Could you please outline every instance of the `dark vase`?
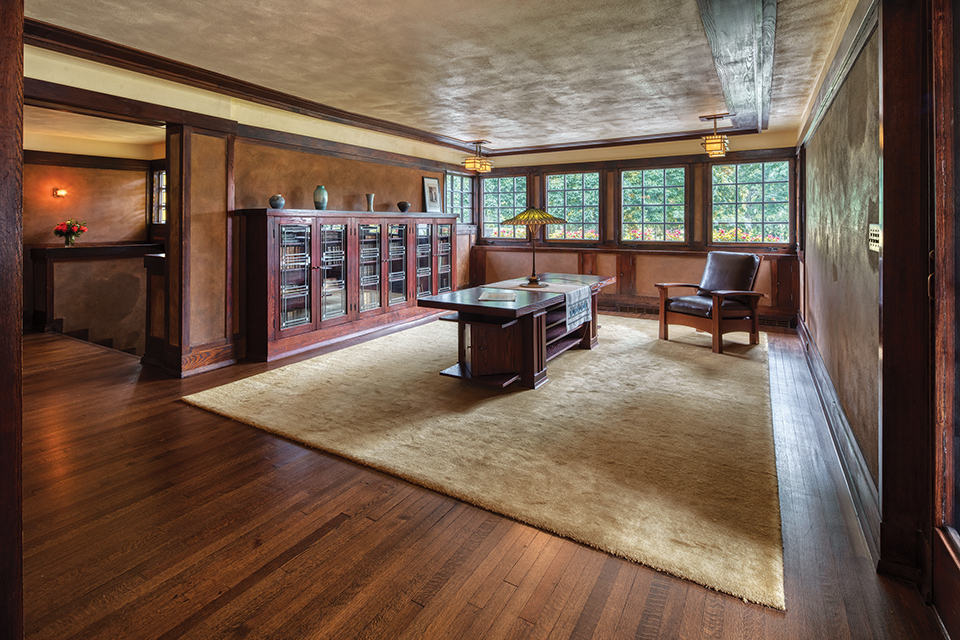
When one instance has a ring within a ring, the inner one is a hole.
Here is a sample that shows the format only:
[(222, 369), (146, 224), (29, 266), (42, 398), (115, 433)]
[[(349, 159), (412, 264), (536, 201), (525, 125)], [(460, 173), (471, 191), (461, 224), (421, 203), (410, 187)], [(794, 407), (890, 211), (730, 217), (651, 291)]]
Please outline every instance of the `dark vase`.
[(285, 200), (282, 195), (279, 194), (269, 197), (269, 204), (271, 208), (276, 209), (282, 209), (285, 204)]
[(406, 201), (402, 201), (397, 203), (398, 209), (402, 212), (406, 212), (410, 209), (411, 205), (411, 203)]
[(318, 210), (324, 210), (327, 208), (328, 200), (328, 193), (324, 185), (319, 185), (315, 190), (313, 195), (315, 207)]

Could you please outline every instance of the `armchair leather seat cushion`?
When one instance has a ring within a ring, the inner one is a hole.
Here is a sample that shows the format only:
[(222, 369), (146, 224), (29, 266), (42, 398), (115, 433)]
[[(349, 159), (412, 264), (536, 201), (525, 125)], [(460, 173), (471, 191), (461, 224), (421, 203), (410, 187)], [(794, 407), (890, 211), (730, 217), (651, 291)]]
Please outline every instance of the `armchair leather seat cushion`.
[[(711, 317), (713, 302), (709, 294), (705, 295), (701, 294), (669, 298), (667, 302), (667, 310), (675, 312), (707, 318)], [(723, 300), (722, 309), (722, 318), (741, 318), (750, 316), (750, 307), (737, 299), (729, 298)]]
[[(710, 252), (708, 256), (705, 268), (698, 289), (698, 295), (705, 296), (709, 306), (710, 291), (729, 290), (748, 291), (752, 289), (761, 258), (757, 254), (722, 252)], [(730, 298), (744, 304), (748, 301), (742, 298), (732, 297)]]

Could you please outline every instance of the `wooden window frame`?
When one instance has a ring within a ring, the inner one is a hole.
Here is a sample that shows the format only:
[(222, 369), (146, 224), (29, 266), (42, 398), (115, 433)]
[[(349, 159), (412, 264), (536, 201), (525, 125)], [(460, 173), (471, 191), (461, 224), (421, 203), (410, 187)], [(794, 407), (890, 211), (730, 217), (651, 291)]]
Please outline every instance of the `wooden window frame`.
[[(523, 178), (526, 183), (526, 201), (529, 206), (533, 176), (528, 172), (515, 172), (517, 173), (500, 174), (480, 177), (477, 183), (477, 209), (478, 213), (477, 230), (478, 243), (493, 244), (503, 242), (513, 244), (529, 242), (528, 234), (525, 227), (522, 232), (518, 230), (522, 235), (518, 237), (509, 237), (505, 238), (500, 236), (490, 237), (485, 235), (485, 227), (486, 223), (484, 218), (485, 200), (486, 192), (484, 186), (485, 180), (512, 178)], [(497, 223), (498, 228), (503, 225)]]
[[(706, 245), (714, 249), (727, 248), (745, 249), (756, 248), (782, 249), (796, 247), (797, 240), (796, 223), (796, 161), (794, 157), (786, 156), (781, 158), (768, 158), (753, 160), (735, 160), (710, 162), (705, 164), (705, 170), (703, 179), (705, 192), (704, 233)], [(786, 223), (788, 231), (788, 241), (783, 243), (757, 242), (729, 242), (715, 241), (713, 235), (714, 217), (713, 184), (713, 170), (715, 166), (754, 164), (767, 164), (776, 162), (787, 162), (788, 184), (788, 219)]]
[[(616, 182), (614, 191), (619, 196), (615, 205), (614, 218), (614, 237), (617, 245), (623, 247), (638, 248), (677, 249), (690, 246), (692, 239), (695, 224), (693, 202), (695, 195), (695, 174), (690, 163), (674, 162), (654, 165), (645, 164), (640, 166), (624, 166), (617, 169), (615, 175)], [(622, 238), (623, 230), (623, 172), (633, 171), (668, 170), (666, 169), (684, 169), (684, 240), (679, 242), (665, 240), (630, 240)]]
[[(555, 171), (544, 170), (541, 188), (543, 207), (548, 213), (552, 213), (549, 203), (549, 181), (552, 176), (557, 176), (597, 174), (598, 178), (598, 202), (597, 238), (548, 238), (548, 225), (544, 225), (537, 233), (544, 244), (574, 244), (591, 246), (598, 245), (603, 241), (605, 201), (606, 185), (609, 171), (605, 168), (596, 168), (594, 169), (579, 169)], [(582, 228), (585, 223), (579, 223)]]
[[(469, 192), (461, 190), (459, 193), (469, 193), (470, 198), (470, 204), (466, 207), (458, 207), (460, 211), (457, 216), (458, 224), (467, 225), (472, 225), (475, 217), (477, 196), (477, 186), (478, 182), (477, 177), (469, 174), (453, 171), (446, 171), (444, 178), (444, 190), (447, 197), (445, 201), (449, 209), (448, 213), (452, 213), (451, 197), (452, 193), (450, 189), (449, 182), (451, 177), (459, 177), (465, 180), (469, 180), (470, 188)], [(463, 213), (466, 213), (468, 219), (463, 219)]]

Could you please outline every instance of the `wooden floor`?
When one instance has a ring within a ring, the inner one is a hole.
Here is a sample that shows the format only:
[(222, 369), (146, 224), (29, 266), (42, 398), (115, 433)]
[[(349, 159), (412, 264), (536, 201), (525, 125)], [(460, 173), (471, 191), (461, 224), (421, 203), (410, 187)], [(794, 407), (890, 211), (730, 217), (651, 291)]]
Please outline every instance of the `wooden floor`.
[(25, 625), (28, 639), (239, 638), (599, 638), (799, 638), (940, 638), (936, 617), (912, 586), (876, 574), (863, 541), (796, 337), (770, 333), (771, 380), (784, 533), (786, 612), (750, 604), (611, 556), (179, 402), (178, 397), (283, 364), (246, 364), (178, 381), (142, 369), (136, 357), (54, 334), (30, 334), (24, 338), (24, 522)]

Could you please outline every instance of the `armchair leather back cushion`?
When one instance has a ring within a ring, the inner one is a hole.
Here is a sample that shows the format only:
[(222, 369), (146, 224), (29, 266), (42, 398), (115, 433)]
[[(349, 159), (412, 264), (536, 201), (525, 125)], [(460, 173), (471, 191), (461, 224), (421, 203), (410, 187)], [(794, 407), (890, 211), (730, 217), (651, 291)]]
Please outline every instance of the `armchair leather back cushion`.
[(752, 291), (761, 259), (757, 254), (747, 253), (709, 252), (706, 264), (698, 289), (698, 295), (709, 296), (711, 291), (728, 290)]

